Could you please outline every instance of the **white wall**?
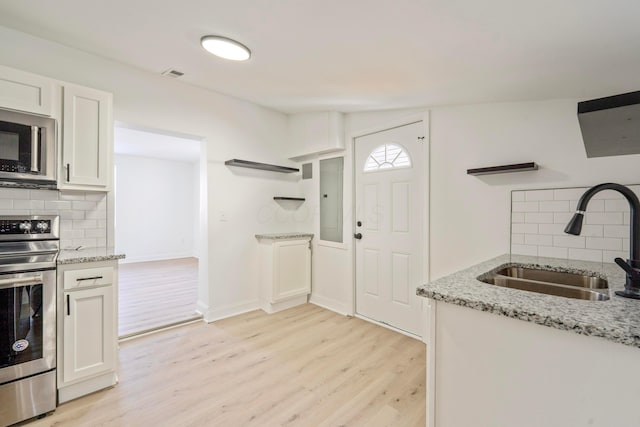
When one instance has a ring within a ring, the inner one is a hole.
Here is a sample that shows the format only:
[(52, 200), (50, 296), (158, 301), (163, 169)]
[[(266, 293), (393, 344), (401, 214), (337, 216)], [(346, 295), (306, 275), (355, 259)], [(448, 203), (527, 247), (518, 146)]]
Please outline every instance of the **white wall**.
[[(587, 159), (585, 153), (576, 115), (576, 100), (550, 100), (537, 102), (501, 103), (347, 114), (345, 118), (345, 137), (365, 130), (382, 129), (388, 124), (430, 109), (430, 278), (435, 279), (510, 250), (510, 191), (522, 189), (588, 186), (609, 181), (627, 184), (640, 182), (640, 155)], [(313, 298), (338, 311), (345, 311), (345, 305), (352, 306), (353, 272), (351, 265), (353, 257), (352, 226), (352, 142), (347, 138), (347, 149), (339, 154), (345, 154), (345, 219), (345, 248), (317, 247), (314, 253), (314, 269)], [(539, 171), (478, 177), (465, 174), (468, 168), (523, 162), (534, 161), (540, 165)], [(305, 180), (305, 191), (312, 197), (316, 197), (317, 173), (312, 183)], [(315, 220), (314, 231), (319, 230)]]
[(197, 253), (193, 230), (193, 222), (198, 223), (199, 211), (196, 203), (198, 194), (196, 176), (199, 164), (161, 159), (117, 154), (113, 157), (116, 168), (115, 195), (115, 233), (116, 251), (128, 254), (125, 262), (136, 262), (191, 257)]
[[(225, 159), (236, 158), (293, 166), (292, 162), (286, 161), (285, 150), (287, 119), (285, 115), (250, 103), (192, 86), (103, 58), (6, 28), (0, 26), (0, 57), (3, 64), (46, 76), (108, 91), (114, 93), (114, 117), (116, 121), (148, 129), (156, 129), (179, 135), (195, 137), (206, 141), (206, 182), (208, 218), (203, 222), (208, 225), (208, 262), (200, 263), (204, 268), (208, 267), (208, 287), (200, 291), (200, 306), (209, 320), (228, 313), (258, 307), (258, 253), (254, 233), (269, 231), (289, 231), (296, 226), (277, 208), (273, 209), (272, 196), (297, 192), (298, 186), (297, 178), (268, 172), (250, 174), (224, 166)], [(226, 212), (228, 220), (222, 223), (218, 217), (221, 211)], [(228, 66), (243, 66), (229, 63)]]

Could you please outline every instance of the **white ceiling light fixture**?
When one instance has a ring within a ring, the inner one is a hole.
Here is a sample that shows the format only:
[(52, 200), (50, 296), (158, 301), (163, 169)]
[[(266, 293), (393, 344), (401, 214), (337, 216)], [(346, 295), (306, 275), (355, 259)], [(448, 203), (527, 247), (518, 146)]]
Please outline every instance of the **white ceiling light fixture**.
[(234, 40), (220, 36), (208, 35), (201, 38), (201, 44), (203, 48), (212, 54), (228, 60), (241, 61), (248, 60), (251, 56), (251, 51), (244, 45)]

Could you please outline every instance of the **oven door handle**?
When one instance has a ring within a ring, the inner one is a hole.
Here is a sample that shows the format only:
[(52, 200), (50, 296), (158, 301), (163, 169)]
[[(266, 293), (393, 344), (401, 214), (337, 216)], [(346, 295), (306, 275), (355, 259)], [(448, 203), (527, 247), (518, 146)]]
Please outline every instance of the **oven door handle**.
[(40, 149), (39, 138), (39, 126), (31, 126), (31, 172), (38, 173), (40, 172), (39, 164), (40, 152), (39, 154)]
[(11, 288), (15, 287), (24, 286), (28, 284), (32, 284), (34, 285), (38, 284), (42, 284), (42, 276), (39, 275), (37, 276), (28, 277), (24, 278), (4, 279), (0, 279), (0, 288)]

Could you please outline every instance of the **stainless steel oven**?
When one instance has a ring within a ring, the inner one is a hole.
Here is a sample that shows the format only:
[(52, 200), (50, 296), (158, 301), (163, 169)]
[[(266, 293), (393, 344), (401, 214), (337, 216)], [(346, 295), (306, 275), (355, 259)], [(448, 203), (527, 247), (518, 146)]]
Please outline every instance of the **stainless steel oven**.
[(0, 217), (0, 426), (5, 426), (54, 410), (56, 405), (56, 262), (59, 247), (57, 216)]
[(56, 174), (55, 164), (56, 156), (55, 149), (56, 121), (50, 118), (0, 109), (0, 185), (5, 186), (55, 188)]

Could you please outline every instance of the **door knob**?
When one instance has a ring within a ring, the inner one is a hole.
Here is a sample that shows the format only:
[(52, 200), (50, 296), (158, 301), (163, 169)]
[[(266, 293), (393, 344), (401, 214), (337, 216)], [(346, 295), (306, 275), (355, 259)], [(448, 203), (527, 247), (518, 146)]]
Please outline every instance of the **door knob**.
[(356, 233), (355, 235), (354, 233), (354, 238), (359, 240), (363, 238), (361, 237), (363, 237), (361, 233)]

